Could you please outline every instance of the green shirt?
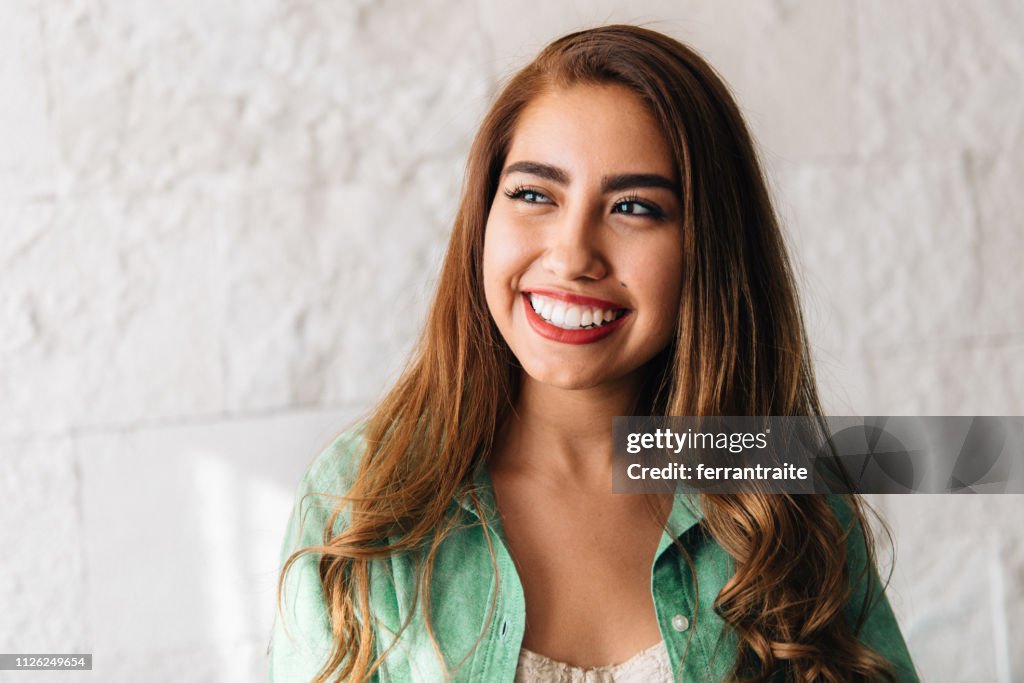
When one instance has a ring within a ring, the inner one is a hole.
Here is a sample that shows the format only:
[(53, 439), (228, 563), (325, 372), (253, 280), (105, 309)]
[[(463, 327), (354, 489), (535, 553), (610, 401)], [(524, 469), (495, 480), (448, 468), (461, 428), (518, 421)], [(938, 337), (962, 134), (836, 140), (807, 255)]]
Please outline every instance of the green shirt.
[[(454, 502), (465, 523), (443, 542), (437, 557), (431, 589), (431, 623), (453, 681), (513, 682), (524, 632), (526, 611), (523, 590), (503, 535), (486, 469), (482, 467), (476, 478), (478, 495), (486, 512), (482, 521), (467, 500)], [(736, 655), (736, 637), (712, 608), (714, 599), (733, 572), (732, 558), (700, 529), (701, 510), (689, 496), (677, 495), (667, 525), (690, 554), (700, 594), (694, 595), (691, 569), (666, 530), (660, 541), (651, 570), (651, 590), (659, 626), (673, 666), (683, 681), (721, 681), (730, 674)], [(270, 680), (285, 683), (310, 681), (327, 660), (333, 637), (318, 573), (318, 557), (306, 554), (289, 570), (282, 597), (283, 618), (278, 613), (272, 635)], [(347, 492), (361, 451), (361, 439), (351, 434), (342, 435), (317, 458), (301, 482), (282, 550), (282, 563), (296, 548), (321, 544), (326, 521), (336, 501), (329, 496)], [(370, 565), (370, 596), (378, 652), (388, 645), (412, 608), (417, 573), (411, 556), (397, 555)], [(383, 681), (444, 681), (446, 676), (423, 623), (420, 600), (409, 626), (389, 654), (376, 679)], [(894, 663), (899, 681), (919, 681), (887, 600), (877, 600), (860, 633), (861, 641)], [(857, 534), (849, 535), (851, 576), (858, 576), (866, 558)], [(847, 613), (851, 621), (867, 587), (863, 581), (852, 597)], [(489, 528), (498, 570), (496, 577), (482, 524)], [(837, 503), (841, 523), (849, 523), (849, 510)], [(346, 523), (341, 515), (334, 529), (336, 533)], [(595, 595), (594, 610), (600, 610), (600, 597)]]

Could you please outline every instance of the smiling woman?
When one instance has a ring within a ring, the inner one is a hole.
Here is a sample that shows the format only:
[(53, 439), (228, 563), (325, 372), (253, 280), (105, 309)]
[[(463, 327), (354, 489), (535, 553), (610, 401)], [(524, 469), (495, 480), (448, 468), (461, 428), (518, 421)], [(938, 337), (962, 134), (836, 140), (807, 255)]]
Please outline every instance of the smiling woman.
[(279, 615), (272, 645), (272, 678), (279, 681), (774, 680), (815, 681), (917, 680), (877, 575), (871, 539), (856, 497), (761, 495), (612, 495), (610, 426), (615, 415), (820, 415), (797, 299), (779, 230), (749, 135), (725, 86), (698, 54), (667, 36), (636, 27), (611, 25), (559, 38), (507, 83), (485, 117), (470, 153), (464, 191), (427, 327), (409, 368), (364, 424), (338, 438), (304, 477), (284, 548)]
[(524, 370), (523, 381), (581, 389), (615, 381), (623, 395), (635, 395), (644, 365), (669, 343), (678, 315), (683, 263), (683, 228), (680, 186), (670, 150), (657, 124), (641, 100), (627, 88), (615, 85), (577, 85), (537, 96), (519, 118), (486, 225), (483, 260), (484, 286), (488, 307), (499, 332)]

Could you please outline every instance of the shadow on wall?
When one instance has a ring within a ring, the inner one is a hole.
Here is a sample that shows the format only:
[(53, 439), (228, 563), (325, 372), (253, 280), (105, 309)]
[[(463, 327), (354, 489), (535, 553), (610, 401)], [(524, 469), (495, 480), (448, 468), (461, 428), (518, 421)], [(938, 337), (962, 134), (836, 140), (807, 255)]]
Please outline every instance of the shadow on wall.
[(186, 680), (248, 681), (266, 678), (265, 652), (274, 615), (280, 546), (299, 479), (311, 461), (352, 418), (337, 410), (280, 417), (142, 431), (124, 436), (90, 436), (78, 443), (82, 473), (87, 587), (87, 616), (92, 628), (89, 644), (98, 680), (152, 680), (154, 661)]

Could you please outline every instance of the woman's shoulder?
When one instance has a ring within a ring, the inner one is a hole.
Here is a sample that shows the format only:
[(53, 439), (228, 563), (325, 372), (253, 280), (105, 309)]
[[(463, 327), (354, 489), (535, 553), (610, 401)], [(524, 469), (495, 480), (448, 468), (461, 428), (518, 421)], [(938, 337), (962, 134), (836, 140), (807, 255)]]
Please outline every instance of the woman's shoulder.
[(332, 512), (341, 506), (341, 511), (335, 519), (336, 530), (345, 526), (346, 516), (343, 502), (355, 480), (361, 458), (365, 450), (365, 441), (362, 427), (358, 426), (342, 433), (333, 439), (313, 460), (300, 480), (295, 493), (293, 512), (284, 550), (290, 552), (300, 547), (320, 544), (323, 540), (323, 531)]
[[(864, 580), (866, 574), (876, 569), (871, 562), (874, 540), (873, 536), (867, 533), (871, 530), (864, 527), (868, 520), (861, 517), (864, 512), (863, 502), (859, 502), (849, 495), (832, 493), (825, 496), (838, 522), (846, 541), (847, 563), (852, 578), (857, 581)], [(872, 553), (868, 553), (870, 544)]]
[[(282, 577), (279, 611), (275, 618), (271, 649), (271, 680), (287, 681), (312, 680), (328, 657), (334, 640), (319, 573), (319, 552), (292, 555), (305, 548), (314, 548), (324, 543), (327, 523), (352, 486), (364, 446), (362, 428), (356, 428), (345, 432), (334, 438), (312, 461), (298, 484), (292, 512), (281, 548), (280, 567), (290, 567)], [(347, 523), (343, 508), (335, 518), (334, 531), (338, 531)]]
[(361, 457), (365, 449), (365, 442), (363, 426), (359, 425), (336, 436), (313, 460), (301, 480), (300, 491), (342, 495), (350, 489), (355, 479)]

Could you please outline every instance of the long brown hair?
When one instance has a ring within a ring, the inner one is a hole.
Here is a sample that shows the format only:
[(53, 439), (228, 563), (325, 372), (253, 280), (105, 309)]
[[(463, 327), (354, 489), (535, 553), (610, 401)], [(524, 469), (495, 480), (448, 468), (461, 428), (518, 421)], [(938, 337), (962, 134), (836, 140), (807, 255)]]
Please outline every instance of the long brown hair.
[[(482, 250), (488, 213), (520, 112), (540, 93), (576, 84), (620, 84), (642, 98), (659, 124), (675, 158), (683, 196), (686, 270), (675, 339), (652, 363), (654, 381), (640, 409), (655, 415), (821, 415), (792, 273), (752, 140), (726, 85), (697, 53), (670, 37), (640, 27), (614, 25), (575, 33), (554, 41), (506, 83), (485, 117), (470, 150), (462, 196), (435, 296), (423, 333), (408, 368), (364, 424), (365, 448), (354, 483), (327, 522), (322, 546), (301, 549), (287, 560), (281, 577), (302, 553), (319, 553), (321, 579), (332, 623), (335, 647), (317, 682), (333, 675), (361, 681), (379, 667), (371, 621), (368, 588), (369, 563), (397, 552), (424, 552), (418, 595), (427, 611), (433, 557), (455, 523), (448, 508), (454, 497), (470, 492), (474, 471), (483, 466), (516, 396), (518, 365), (490, 317), (483, 295)], [(843, 613), (855, 583), (864, 578), (848, 576), (847, 534), (825, 496), (701, 495), (704, 529), (734, 558), (735, 572), (716, 598), (715, 609), (738, 634), (737, 679), (764, 680), (781, 670), (792, 680), (854, 681), (890, 677), (886, 661), (861, 644)], [(859, 500), (849, 497), (855, 529), (863, 529), (868, 568), (874, 567), (871, 537)], [(331, 533), (344, 507), (350, 519), (341, 533)]]

